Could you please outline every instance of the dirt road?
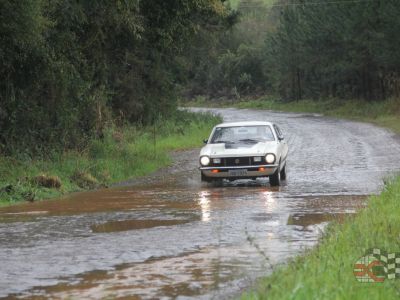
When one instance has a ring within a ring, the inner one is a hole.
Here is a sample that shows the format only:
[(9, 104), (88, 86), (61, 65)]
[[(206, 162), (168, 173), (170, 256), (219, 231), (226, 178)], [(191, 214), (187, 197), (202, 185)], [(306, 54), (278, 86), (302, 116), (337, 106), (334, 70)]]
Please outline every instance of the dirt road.
[(277, 113), (262, 111), (227, 109), (212, 109), (224, 116), (225, 121), (254, 120), (272, 121), (278, 123), (285, 133), (290, 149), (287, 167), (288, 179), (280, 188), (271, 188), (267, 180), (233, 182), (216, 187), (201, 184), (198, 169), (198, 149), (174, 153), (174, 165), (140, 180), (129, 181), (110, 189), (77, 194), (55, 201), (47, 201), (0, 209), (0, 297), (43, 298), (83, 298), (126, 297), (134, 299), (175, 298), (230, 298), (249, 286), (259, 277), (268, 273), (277, 265), (315, 245), (329, 220), (342, 220), (346, 215), (354, 213), (365, 204), (366, 195), (379, 192), (383, 187), (383, 180), (400, 169), (400, 139), (387, 130), (368, 124), (326, 118), (316, 115)]

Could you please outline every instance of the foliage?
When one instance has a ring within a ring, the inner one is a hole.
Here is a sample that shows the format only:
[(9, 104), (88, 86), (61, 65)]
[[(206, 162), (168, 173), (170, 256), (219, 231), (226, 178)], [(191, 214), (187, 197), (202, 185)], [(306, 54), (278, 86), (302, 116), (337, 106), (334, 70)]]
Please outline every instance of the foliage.
[(258, 95), (263, 94), (278, 95), (283, 102), (303, 99), (334, 98), (361, 99), (368, 101), (400, 96), (400, 57), (399, 53), (400, 39), (397, 33), (400, 28), (398, 16), (400, 12), (400, 2), (395, 0), (357, 1), (320, 1), (317, 6), (313, 1), (283, 0), (270, 1), (254, 0), (237, 0), (231, 2), (239, 14), (239, 22), (235, 24), (230, 32), (221, 32), (209, 49), (214, 49), (209, 63), (202, 62), (196, 70), (196, 82), (200, 87), (195, 85), (188, 96), (205, 95), (212, 97), (225, 96), (229, 98), (238, 98), (249, 95)]
[(104, 130), (104, 138), (92, 138), (86, 147), (80, 151), (72, 150), (61, 152), (54, 151), (45, 158), (33, 158), (22, 156), (10, 156), (0, 157), (0, 206), (14, 204), (24, 200), (34, 201), (39, 199), (52, 198), (68, 192), (105, 186), (113, 183), (147, 174), (169, 163), (170, 159), (168, 155), (169, 151), (189, 148), (202, 145), (202, 138), (207, 137), (212, 127), (221, 121), (220, 117), (208, 114), (196, 114), (184, 111), (179, 111), (167, 119), (159, 119), (151, 126), (128, 126), (120, 127), (110, 126)]
[[(270, 88), (270, 83), (264, 70), (263, 65), (264, 56), (263, 49), (266, 34), (274, 27), (275, 16), (270, 15), (272, 1), (266, 0), (242, 0), (238, 1), (229, 1), (236, 10), (231, 14), (232, 18), (231, 29), (228, 31), (217, 31), (210, 40), (210, 34), (205, 36), (209, 39), (203, 38), (199, 44), (208, 45), (204, 54), (205, 47), (200, 47), (196, 44), (197, 51), (203, 51), (192, 67), (188, 77), (188, 84), (185, 86), (186, 92), (185, 96), (191, 98), (201, 95), (207, 95), (211, 97), (218, 97), (239, 98), (248, 95), (262, 94)], [(207, 59), (203, 59), (206, 53)]]
[(168, 116), (176, 110), (177, 83), (180, 79), (177, 62), (200, 30), (206, 32), (211, 31), (210, 27), (219, 24), (215, 30), (224, 30), (231, 11), (219, 0), (186, 0), (170, 1), (150, 0), (84, 1), (61, 0), (16, 1), (5, 0), (0, 2), (0, 151), (5, 153), (24, 152), (28, 155), (44, 155), (47, 149), (84, 149), (91, 136), (103, 137), (107, 126), (116, 119), (119, 124), (149, 124), (161, 116)]
[(276, 89), (284, 99), (320, 98), (328, 96), (346, 98), (383, 99), (389, 96), (398, 96), (397, 74), (400, 64), (397, 53), (393, 46), (399, 43), (400, 39), (392, 34), (400, 24), (392, 15), (400, 12), (400, 3), (396, 1), (377, 1), (346, 3), (328, 3), (324, 5), (307, 5), (307, 1), (302, 5), (291, 5), (293, 1), (278, 1), (289, 5), (282, 5), (280, 22), (276, 31), (268, 37), (265, 47), (267, 64), (270, 68)]
[(295, 5), (298, 1), (289, 1), (279, 0), (273, 10), (280, 10), (279, 23), (275, 30), (267, 34), (264, 49), (264, 67), (273, 88), (271, 93), (278, 93), (284, 100), (297, 100), (307, 98), (314, 99), (328, 97), (353, 98), (368, 100), (384, 99), (392, 96), (399, 97), (399, 73), (400, 63), (397, 46), (400, 42), (399, 37), (393, 34), (393, 30), (398, 30), (400, 23), (396, 17), (400, 11), (400, 3), (396, 1), (330, 2), (315, 5), (305, 0), (302, 5)]

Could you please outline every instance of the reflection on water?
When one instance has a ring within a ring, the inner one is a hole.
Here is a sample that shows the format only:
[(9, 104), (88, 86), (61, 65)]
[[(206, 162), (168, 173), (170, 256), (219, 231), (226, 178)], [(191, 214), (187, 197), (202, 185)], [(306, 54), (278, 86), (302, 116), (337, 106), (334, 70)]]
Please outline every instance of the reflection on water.
[(265, 212), (268, 213), (272, 213), (276, 210), (277, 206), (276, 200), (274, 196), (276, 193), (269, 191), (265, 191), (261, 193), (265, 200)]
[[(231, 294), (249, 285), (257, 278), (270, 270), (268, 266), (279, 263), (313, 245), (318, 241), (321, 231), (320, 227), (310, 225), (341, 217), (343, 213), (353, 213), (365, 203), (365, 196), (295, 196), (264, 186), (243, 186), (202, 187), (190, 189), (170, 186), (167, 194), (164, 186), (152, 186), (110, 190), (85, 194), (78, 194), (58, 202), (43, 202), (32, 205), (0, 210), (0, 220), (13, 219), (20, 222), (0, 223), (0, 257), (2, 264), (0, 271), (0, 297), (10, 295), (14, 290), (45, 298), (98, 298), (139, 297), (143, 299), (172, 298), (180, 296), (212, 298)], [(21, 248), (10, 257), (6, 249), (17, 249), (20, 242), (29, 247)], [(26, 269), (26, 257), (31, 262)], [(109, 233), (106, 237), (101, 233)]]
[[(238, 291), (254, 283), (257, 277), (268, 273), (271, 265), (284, 262), (295, 253), (313, 246), (320, 237), (321, 227), (311, 226), (333, 220), (343, 220), (345, 213), (332, 213), (324, 212), (325, 209), (353, 210), (361, 206), (364, 196), (337, 197), (337, 203), (334, 198), (329, 199), (330, 207), (325, 206), (327, 200), (320, 197), (294, 198), (288, 201), (303, 213), (289, 212), (287, 198), (280, 198), (279, 194), (264, 189), (258, 190), (251, 190), (252, 200), (244, 200), (248, 191), (221, 188), (217, 190), (204, 189), (194, 194), (201, 223), (212, 224), (218, 216), (218, 223), (224, 225), (219, 232), (207, 231), (207, 238), (213, 241), (213, 236), (219, 236), (215, 246), (201, 247), (196, 250), (186, 251), (178, 255), (151, 257), (141, 262), (117, 265), (114, 270), (89, 272), (70, 278), (63, 278), (64, 282), (47, 287), (38, 287), (31, 290), (30, 294), (48, 298), (113, 298), (128, 297), (134, 299), (173, 299), (177, 297), (214, 298), (230, 298), (232, 291)], [(104, 232), (135, 229), (158, 226), (171, 226), (188, 221), (162, 220), (128, 220), (97, 225), (96, 232)], [(180, 240), (172, 239), (178, 246), (178, 242), (184, 245), (191, 237), (198, 235), (200, 239), (205, 238), (194, 223), (192, 227), (188, 227), (188, 234), (182, 231), (183, 227), (173, 227), (169, 232), (179, 231)], [(154, 246), (165, 244), (165, 236), (158, 235)], [(177, 205), (166, 201), (165, 204), (175, 209)], [(218, 210), (214, 218), (209, 215)], [(226, 214), (222, 213), (229, 208)]]
[(200, 191), (199, 196), (199, 203), (201, 210), (201, 219), (203, 222), (207, 222), (210, 221), (210, 201), (209, 196), (210, 198), (210, 192), (208, 191)]
[(304, 214), (298, 213), (294, 213), (289, 216), (287, 223), (287, 225), (296, 225), (304, 227), (311, 225), (319, 224), (325, 222), (335, 221), (341, 223), (343, 223), (345, 219), (354, 214), (344, 213), (310, 213)]

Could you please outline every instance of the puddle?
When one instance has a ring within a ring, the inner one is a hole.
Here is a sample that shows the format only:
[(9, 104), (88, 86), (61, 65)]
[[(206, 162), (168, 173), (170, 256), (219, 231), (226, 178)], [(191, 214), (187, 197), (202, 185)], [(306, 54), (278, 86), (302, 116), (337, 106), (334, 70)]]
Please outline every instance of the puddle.
[(170, 226), (188, 223), (191, 221), (185, 220), (125, 220), (123, 221), (114, 221), (101, 224), (93, 225), (91, 226), (91, 230), (96, 233), (107, 233), (125, 231), (143, 229), (147, 228), (151, 228), (165, 226)]
[[(284, 262), (288, 258), (316, 245), (324, 228), (318, 225), (334, 220), (341, 221), (364, 206), (366, 202), (366, 195), (340, 195), (328, 194), (304, 195), (285, 192), (285, 186), (273, 188), (263, 185), (224, 185), (216, 187), (187, 187), (158, 185), (127, 187), (77, 194), (59, 201), (47, 201), (16, 208), (9, 208), (0, 212), (0, 256), (3, 263), (0, 272), (0, 296), (12, 296), (33, 299), (85, 298), (90, 299), (106, 298), (173, 299), (179, 296), (210, 299), (234, 294), (250, 285), (270, 270), (270, 266)], [(22, 279), (27, 288), (15, 293), (22, 286), (14, 284)], [(18, 220), (25, 223), (5, 223), (7, 218)], [(7, 249), (14, 249), (5, 262), (1, 257), (8, 254)], [(30, 257), (30, 266), (26, 268), (25, 257)], [(114, 234), (119, 232), (132, 232), (120, 235)], [(107, 237), (98, 233), (108, 233)], [(22, 242), (24, 247), (17, 247)]]
[[(235, 282), (235, 288), (241, 288), (255, 282), (255, 276), (243, 277), (244, 271), (252, 271), (254, 275), (264, 274), (268, 264), (264, 257), (254, 256), (255, 248), (248, 243), (238, 247), (219, 247), (207, 248), (172, 257), (163, 257), (150, 259), (142, 263), (121, 265), (110, 271), (97, 271), (89, 272), (73, 278), (65, 279), (70, 282), (76, 282), (68, 284), (64, 282), (56, 285), (42, 288), (38, 287), (31, 291), (33, 295), (47, 299), (79, 298), (92, 299), (106, 298), (153, 299), (173, 299), (179, 297), (195, 297), (203, 294), (205, 299), (213, 298), (222, 299), (227, 298), (223, 291), (229, 288), (229, 283)], [(286, 254), (269, 258), (274, 262), (281, 261), (286, 258)]]
[[(164, 191), (169, 187), (161, 184), (160, 186), (154, 185), (147, 187), (117, 188), (77, 193), (63, 198), (56, 201), (48, 200), (32, 203), (25, 203), (17, 206), (5, 207), (0, 208), (0, 216), (9, 215), (23, 215), (40, 216), (45, 214), (52, 216), (64, 216), (93, 213), (102, 212), (106, 211), (111, 212), (146, 209), (159, 207), (161, 209), (165, 207), (179, 209), (189, 209), (197, 207), (195, 203), (190, 203), (177, 200), (175, 195), (170, 195)], [(170, 201), (165, 201), (167, 197)], [(180, 193), (184, 193), (183, 189)]]
[(24, 215), (43, 215), (48, 213), (48, 211), (21, 211), (23, 212), (7, 213), (3, 214), (6, 215), (13, 216)]
[(45, 211), (26, 211), (26, 212), (6, 213), (0, 214), (0, 224), (3, 223), (26, 222), (33, 222), (37, 220), (39, 216), (44, 216), (49, 212)]
[(333, 213), (309, 213), (307, 214), (291, 214), (288, 219), (287, 224), (288, 225), (294, 225), (306, 227), (312, 225), (320, 224), (321, 223), (334, 221), (340, 223), (342, 223), (351, 216), (353, 216), (356, 214), (340, 213), (337, 214)]
[[(16, 293), (14, 297), (47, 299), (76, 298), (96, 299), (100, 298), (173, 299), (179, 297), (208, 298), (228, 298), (256, 282), (257, 278), (268, 273), (273, 265), (283, 263), (290, 257), (314, 246), (320, 238), (324, 227), (318, 226), (333, 220), (342, 221), (365, 205), (366, 196), (354, 195), (344, 196), (324, 195), (310, 196), (290, 196), (277, 190), (264, 187), (224, 187), (189, 190), (171, 187), (169, 195), (162, 189), (125, 189), (107, 192), (102, 198), (118, 200), (118, 192), (123, 196), (120, 201), (126, 204), (126, 199), (130, 199), (124, 213), (109, 211), (97, 214), (70, 216), (53, 215), (38, 223), (47, 222), (46, 228), (52, 228), (51, 219), (60, 219), (58, 228), (73, 238), (77, 231), (82, 232), (81, 222), (90, 224), (86, 239), (76, 239), (63, 243), (49, 231), (47, 237), (44, 229), (40, 241), (46, 254), (51, 256), (54, 264), (61, 264), (64, 270), (77, 271), (79, 266), (88, 266), (88, 270), (75, 276), (59, 272), (59, 268), (48, 265), (49, 270), (42, 270), (40, 283), (23, 293)], [(40, 266), (48, 260), (39, 253), (32, 263)], [(45, 283), (46, 274), (58, 274), (56, 285), (52, 279)], [(111, 233), (132, 231), (122, 238)], [(130, 214), (141, 217), (121, 220), (117, 219)], [(98, 221), (115, 214), (116, 219), (103, 222)], [(3, 266), (15, 269), (12, 262)], [(98, 233), (110, 233), (106, 238)], [(59, 250), (53, 247), (54, 243), (59, 244)], [(37, 277), (39, 268), (33, 272)], [(94, 226), (92, 220), (98, 220)]]

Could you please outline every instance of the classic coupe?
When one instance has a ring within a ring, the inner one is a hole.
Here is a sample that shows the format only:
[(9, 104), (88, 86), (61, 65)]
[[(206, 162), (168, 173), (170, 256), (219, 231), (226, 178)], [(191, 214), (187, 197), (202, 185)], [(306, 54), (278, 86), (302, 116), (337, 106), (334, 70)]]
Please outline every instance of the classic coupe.
[(201, 180), (205, 182), (217, 182), (226, 179), (230, 181), (241, 179), (255, 179), (261, 177), (269, 177), (270, 186), (279, 186), (282, 180), (286, 180), (286, 160), (288, 152), (288, 146), (281, 131), (277, 125), (269, 122), (255, 121), (248, 122), (237, 122), (220, 124), (214, 127), (210, 135), (209, 139), (203, 141), (206, 145), (201, 149), (199, 160), (200, 164)]

